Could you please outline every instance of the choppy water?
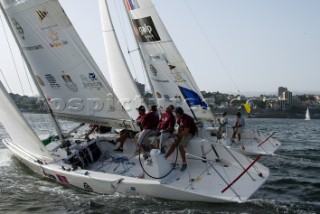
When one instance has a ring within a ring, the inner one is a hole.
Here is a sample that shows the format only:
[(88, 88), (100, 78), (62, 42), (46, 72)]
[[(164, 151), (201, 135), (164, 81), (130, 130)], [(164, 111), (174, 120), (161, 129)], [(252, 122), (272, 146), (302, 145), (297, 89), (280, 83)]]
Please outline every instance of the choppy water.
[[(0, 142), (0, 213), (44, 213), (48, 214), (55, 213), (300, 213), (320, 213), (320, 137), (319, 133), (320, 127), (320, 120), (305, 121), (300, 119), (247, 119), (247, 125), (256, 128), (266, 133), (278, 132), (274, 137), (282, 142), (282, 146), (277, 152), (276, 156), (262, 158), (261, 162), (271, 169), (271, 176), (263, 187), (256, 192), (248, 202), (240, 204), (212, 204), (208, 203), (171, 201), (155, 198), (139, 196), (105, 195), (89, 194), (80, 190), (63, 186), (57, 183), (46, 180), (32, 172), (11, 155), (9, 151)], [(51, 127), (47, 116), (35, 115), (29, 119), (36, 129), (40, 131)], [(0, 138), (8, 137), (3, 128), (0, 124)], [(71, 126), (68, 122), (63, 126)]]

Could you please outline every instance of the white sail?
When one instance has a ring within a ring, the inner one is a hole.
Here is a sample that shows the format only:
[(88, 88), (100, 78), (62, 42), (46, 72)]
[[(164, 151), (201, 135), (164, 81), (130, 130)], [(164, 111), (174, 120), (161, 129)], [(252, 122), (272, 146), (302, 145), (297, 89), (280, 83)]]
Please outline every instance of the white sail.
[(153, 5), (150, 0), (124, 0), (130, 17), (132, 26), (144, 60), (148, 77), (154, 90), (154, 94), (161, 109), (164, 109), (167, 105), (172, 104), (183, 107), (186, 112), (193, 114), (198, 119), (208, 120), (213, 119), (213, 115), (204, 100), (195, 82), (182, 57), (171, 38)]
[[(50, 106), (54, 115), (67, 119), (94, 123), (98, 123), (113, 126), (133, 128), (130, 118), (115, 95), (74, 28), (61, 6), (57, 0), (27, 0), (23, 1), (17, 0), (12, 1), (5, 0), (1, 0), (5, 14), (17, 41), (19, 47), (38, 86), (43, 93)], [(130, 121), (125, 125), (125, 120)]]
[(132, 76), (125, 60), (117, 39), (115, 32), (108, 9), (108, 6), (106, 0), (99, 0), (100, 13), (103, 33), (105, 44), (107, 58), (109, 71), (111, 79), (112, 87), (115, 93), (119, 99), (122, 105), (132, 119), (136, 119), (139, 115), (136, 109), (141, 105), (146, 106), (142, 97)]
[(309, 108), (307, 108), (305, 116), (305, 120), (310, 120), (311, 119), (310, 115)]
[(26, 120), (20, 112), (8, 94), (1, 81), (0, 84), (0, 100), (1, 98), (0, 107), (0, 114), (1, 122), (9, 134), (16, 146), (17, 145), (22, 149), (26, 151), (34, 157), (49, 160), (53, 160), (50, 154), (41, 141), (32, 129)]

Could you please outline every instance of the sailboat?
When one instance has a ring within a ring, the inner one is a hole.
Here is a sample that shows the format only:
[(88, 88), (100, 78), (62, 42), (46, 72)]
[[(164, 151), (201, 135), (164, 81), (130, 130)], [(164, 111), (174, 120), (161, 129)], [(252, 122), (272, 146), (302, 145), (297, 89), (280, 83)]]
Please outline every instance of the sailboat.
[(308, 107), (305, 114), (305, 120), (311, 120), (309, 109)]
[[(161, 112), (170, 104), (181, 107), (198, 122), (210, 124), (200, 129), (202, 135), (206, 138), (230, 147), (247, 155), (273, 155), (276, 150), (281, 146), (281, 143), (272, 137), (275, 133), (268, 136), (254, 129), (246, 129), (241, 142), (234, 143), (232, 136), (232, 131), (230, 128), (222, 140), (212, 136), (217, 132), (217, 128), (211, 125), (214, 118), (209, 106), (206, 103), (192, 75), (161, 20), (161, 19), (150, 0), (143, 1), (124, 1), (131, 26), (139, 52), (145, 66), (145, 72), (157, 103)], [(100, 0), (100, 8), (101, 20), (108, 62), (109, 70), (111, 77), (111, 83), (117, 87), (113, 89), (120, 100), (125, 100), (129, 97), (137, 97), (141, 96), (138, 90), (135, 89), (133, 79), (130, 72), (124, 60), (123, 55), (118, 42), (116, 33), (109, 13), (105, 1)], [(125, 79), (127, 84), (121, 84)]]
[[(61, 6), (57, 0), (30, 0), (26, 1), (14, 0), (0, 0), (0, 6), (32, 77), (41, 95), (48, 105), (53, 122), (60, 138), (45, 145), (35, 133), (9, 96), (4, 86), (0, 82), (0, 120), (12, 139), (3, 139), (4, 145), (23, 163), (36, 173), (65, 185), (73, 186), (89, 192), (104, 194), (112, 194), (116, 192), (123, 194), (138, 194), (175, 200), (217, 202), (246, 202), (252, 194), (260, 188), (270, 175), (269, 169), (257, 162), (261, 156), (253, 160), (220, 144), (215, 144), (210, 140), (197, 136), (192, 139), (187, 148), (187, 170), (181, 171), (177, 162), (177, 156), (165, 159), (158, 149), (153, 149), (150, 153), (151, 157), (144, 161), (136, 151), (135, 143), (128, 143), (121, 154), (114, 152), (114, 146), (106, 137), (102, 136), (86, 141), (75, 132), (80, 125), (66, 133), (61, 130), (58, 119), (76, 121), (80, 123), (91, 123), (133, 130), (138, 130), (132, 119), (134, 115), (129, 110), (132, 106), (143, 104), (139, 97), (125, 101), (121, 100), (114, 92), (104, 77), (83, 43)], [(136, 0), (134, 6), (140, 5), (134, 12), (140, 16), (136, 22), (144, 25), (147, 20), (149, 24), (159, 21), (145, 14), (150, 9), (155, 12), (152, 2)], [(162, 55), (154, 55), (149, 58), (152, 63), (147, 66), (151, 72), (160, 71), (160, 67), (169, 67), (171, 62), (170, 57)], [(180, 103), (185, 106), (199, 118), (206, 118), (207, 112), (205, 105), (201, 100)], [(188, 89), (186, 84), (180, 84), (181, 94), (176, 94), (178, 100), (184, 96), (195, 96), (196, 90)], [(165, 95), (159, 92), (164, 102), (169, 102)], [(132, 1), (125, 1), (132, 9)], [(108, 5), (102, 4), (106, 12)], [(146, 51), (153, 47), (145, 46)], [(163, 80), (158, 77), (154, 81)], [(148, 38), (153, 35), (144, 35)], [(161, 30), (158, 35), (162, 37)]]

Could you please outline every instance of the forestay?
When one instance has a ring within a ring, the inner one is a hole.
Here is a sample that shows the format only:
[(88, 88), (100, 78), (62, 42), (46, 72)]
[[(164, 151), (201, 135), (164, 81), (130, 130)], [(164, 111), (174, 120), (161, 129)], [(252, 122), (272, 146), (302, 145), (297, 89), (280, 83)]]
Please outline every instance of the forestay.
[(142, 54), (144, 61), (148, 78), (153, 88), (156, 99), (161, 110), (170, 104), (183, 107), (184, 110), (189, 114), (194, 114), (197, 119), (208, 120), (213, 119), (213, 115), (204, 100), (195, 82), (182, 57), (171, 38), (158, 14), (150, 0), (124, 0), (130, 17), (132, 26)]
[(111, 19), (108, 9), (108, 6), (106, 0), (99, 0), (100, 12), (102, 27), (103, 34), (104, 38), (109, 71), (113, 90), (119, 99), (121, 103), (129, 115), (132, 119), (136, 119), (138, 116), (138, 111), (136, 110), (140, 105), (144, 105), (146, 107), (145, 103), (142, 97), (132, 76), (125, 60), (117, 39), (116, 35)]
[(0, 100), (1, 98), (0, 107), (0, 112), (1, 122), (4, 126), (11, 137), (15, 145), (16, 145), (25, 150), (34, 157), (42, 159), (53, 160), (49, 152), (44, 146), (41, 141), (32, 129), (26, 120), (23, 116), (18, 109), (15, 104), (9, 96), (1, 81), (0, 83)]
[(50, 106), (54, 115), (67, 119), (87, 122), (98, 123), (111, 126), (126, 127), (133, 129), (130, 118), (120, 103), (109, 85), (80, 38), (61, 6), (57, 0), (1, 0), (4, 12), (17, 41), (19, 47), (38, 87), (43, 93)]

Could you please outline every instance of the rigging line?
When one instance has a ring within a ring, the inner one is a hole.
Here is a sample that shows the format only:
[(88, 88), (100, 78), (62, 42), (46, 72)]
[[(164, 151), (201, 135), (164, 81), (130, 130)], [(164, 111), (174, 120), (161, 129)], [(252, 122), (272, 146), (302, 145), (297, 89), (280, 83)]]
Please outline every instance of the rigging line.
[(230, 73), (225, 65), (222, 60), (220, 56), (215, 48), (213, 44), (210, 40), (208, 36), (205, 32), (200, 23), (191, 9), (190, 5), (188, 4), (186, 0), (184, 0), (184, 2), (186, 5), (193, 18), (197, 24), (203, 34), (204, 35), (212, 50), (217, 57), (223, 68), (228, 75), (232, 83), (238, 92), (240, 93), (240, 91), (236, 84), (235, 83)]
[[(116, 3), (116, 0), (114, 0), (114, 3), (116, 7), (116, 14), (119, 21), (119, 26), (120, 24), (121, 31), (124, 37), (125, 42), (128, 55), (130, 59), (131, 64), (133, 68), (134, 76), (135, 74), (136, 79), (138, 78), (136, 69), (132, 59), (131, 52), (129, 49), (128, 37), (124, 29), (125, 29), (124, 25), (125, 26), (124, 16), (121, 7), (121, 4), (120, 7), (119, 5), (120, 9), (118, 7)], [(121, 15), (121, 18), (120, 16), (118, 11), (120, 11)], [(115, 32), (115, 29), (114, 30)]]
[[(133, 63), (132, 56), (131, 58), (131, 53), (136, 51), (137, 50), (139, 54), (140, 52), (140, 47), (134, 35), (134, 31), (133, 33), (131, 22), (130, 24), (130, 15), (128, 11), (127, 13), (126, 4), (125, 6), (124, 1), (121, 2), (123, 2), (122, 6), (123, 4), (124, 11), (126, 11), (125, 13), (127, 17), (127, 21), (129, 22), (129, 28), (131, 28), (131, 31), (133, 34), (131, 34), (131, 36), (136, 42), (135, 44), (137, 45), (136, 49), (133, 50), (135, 51), (130, 51), (128, 46), (127, 46), (129, 57), (131, 61), (134, 71), (134, 72), (136, 76), (136, 80), (140, 81), (139, 80), (136, 69)], [(146, 69), (142, 58), (140, 54), (138, 56), (140, 60), (143, 78), (144, 83), (147, 87), (147, 84), (150, 88), (149, 81), (147, 81), (146, 72), (143, 71)], [(124, 26), (125, 20), (124, 16), (122, 12), (123, 10), (120, 10), (121, 12), (123, 22), (123, 26)], [(143, 97), (144, 95), (145, 94), (140, 95)]]
[(1, 15), (0, 17), (3, 28), (5, 37), (9, 48), (10, 52), (13, 62), (17, 76), (22, 90), (22, 93), (25, 94), (24, 90), (20, 77), (18, 73), (18, 71), (15, 59), (14, 58), (13, 52), (9, 42), (7, 34), (4, 23)]
[[(34, 95), (35, 94), (31, 83), (29, 77), (27, 70), (25, 65), (23, 64), (24, 65), (23, 68), (25, 72), (29, 86), (32, 94)], [(23, 58), (21, 55), (22, 59), (23, 59)]]
[(1, 68), (0, 67), (0, 71), (6, 84), (8, 89), (9, 89), (10, 93), (12, 93), (12, 92), (11, 88), (10, 88), (5, 76), (4, 75)]
[[(31, 82), (29, 78), (28, 72), (25, 64), (22, 64), (25, 66), (23, 66), (28, 82), (31, 92), (34, 96), (35, 92), (32, 86)], [(42, 124), (44, 125), (47, 130), (49, 130), (49, 126), (48, 128), (46, 121), (45, 123), (45, 119), (43, 115), (44, 114), (40, 114), (40, 116), (43, 122)], [(35, 124), (32, 118), (31, 114), (30, 114), (32, 122), (34, 123), (32, 124)], [(39, 97), (39, 94), (38, 95), (37, 93), (36, 97)], [(38, 94), (39, 93), (38, 91), (37, 89)], [(23, 60), (23, 57), (22, 58)]]

